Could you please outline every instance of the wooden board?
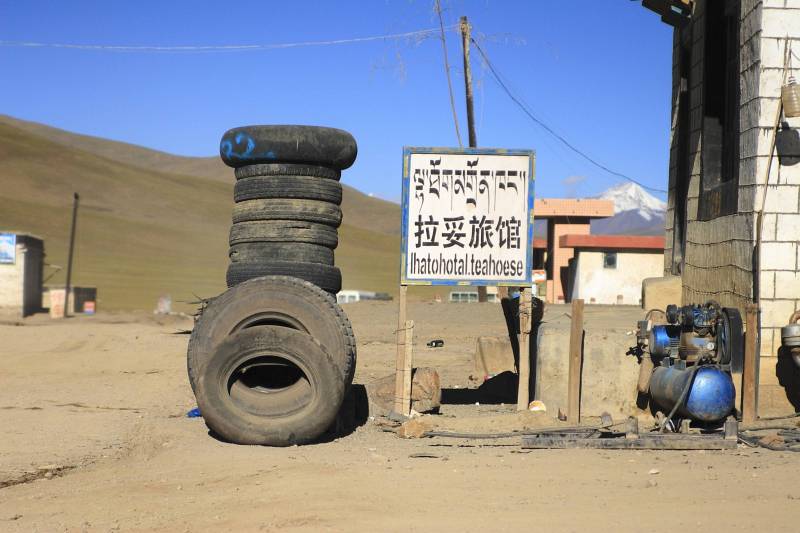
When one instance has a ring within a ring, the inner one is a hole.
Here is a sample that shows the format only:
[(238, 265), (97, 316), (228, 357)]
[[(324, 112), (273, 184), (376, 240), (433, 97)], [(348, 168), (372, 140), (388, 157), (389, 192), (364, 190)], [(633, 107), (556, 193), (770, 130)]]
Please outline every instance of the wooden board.
[(530, 343), (531, 321), (531, 289), (521, 287), (519, 299), (519, 325), (520, 333), (518, 338), (519, 354), (518, 390), (517, 407), (517, 411), (524, 411), (528, 409), (530, 400), (530, 393), (529, 389), (530, 377)]
[[(410, 379), (412, 360), (411, 354), (406, 348), (406, 329), (407, 289), (407, 285), (401, 285), (399, 294), (398, 323), (396, 342), (396, 356), (395, 389), (394, 411), (398, 414), (406, 416), (410, 414)], [(408, 390), (406, 390), (406, 383), (408, 383)], [(406, 368), (408, 375), (406, 377)]]
[(745, 424), (752, 424), (757, 418), (757, 378), (759, 353), (757, 353), (758, 325), (758, 307), (754, 304), (747, 304), (746, 309), (745, 318), (746, 324), (745, 347), (742, 381), (742, 422)]
[(578, 424), (580, 420), (580, 402), (583, 341), (584, 330), (583, 327), (584, 301), (581, 299), (574, 299), (572, 305), (569, 360), (568, 391), (567, 422), (574, 425)]

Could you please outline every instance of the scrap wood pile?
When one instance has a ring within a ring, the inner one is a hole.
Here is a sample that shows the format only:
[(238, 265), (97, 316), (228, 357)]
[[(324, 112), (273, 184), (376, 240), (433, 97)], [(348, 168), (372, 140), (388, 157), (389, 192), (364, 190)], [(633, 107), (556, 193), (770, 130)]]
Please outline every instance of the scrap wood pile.
[(342, 221), (340, 174), (354, 162), (358, 148), (351, 134), (338, 129), (304, 126), (252, 126), (231, 129), (221, 138), (220, 153), (223, 161), (235, 169), (236, 180), (227, 277), (228, 290), (214, 299), (202, 310), (191, 336), (188, 351), (188, 375), (202, 415), (211, 431), (222, 438), (234, 443), (282, 446), (305, 443), (319, 438), (334, 422), (353, 379), (356, 361), (356, 343), (349, 320), (334, 298), (341, 287), (341, 273), (334, 265), (334, 250), (338, 243), (337, 229)]

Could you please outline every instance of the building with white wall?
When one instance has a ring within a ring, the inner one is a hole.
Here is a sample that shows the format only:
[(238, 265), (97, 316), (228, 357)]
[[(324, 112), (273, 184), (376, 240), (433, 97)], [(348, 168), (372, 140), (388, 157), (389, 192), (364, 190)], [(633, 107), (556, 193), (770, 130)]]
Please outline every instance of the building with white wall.
[(664, 251), (664, 238), (659, 236), (579, 235), (561, 235), (559, 247), (574, 249), (574, 255), (569, 264), (568, 300), (581, 299), (590, 304), (641, 305), (642, 281), (647, 278), (659, 276), (663, 273)]
[(42, 279), (44, 259), (44, 247), (43, 242), (40, 238), (30, 235), (10, 233), (0, 233), (0, 316), (16, 318), (27, 316), (41, 310), (42, 298)]

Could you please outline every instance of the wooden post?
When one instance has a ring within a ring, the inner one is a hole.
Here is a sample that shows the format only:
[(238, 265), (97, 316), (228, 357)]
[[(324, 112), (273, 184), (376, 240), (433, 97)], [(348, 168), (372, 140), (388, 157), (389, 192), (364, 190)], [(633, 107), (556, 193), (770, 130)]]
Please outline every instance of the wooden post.
[(742, 386), (742, 421), (745, 425), (750, 424), (757, 420), (757, 378), (759, 354), (757, 349), (759, 332), (758, 329), (758, 317), (759, 309), (756, 304), (746, 304), (746, 319), (745, 351), (744, 356)]
[(410, 405), (404, 401), (407, 396), (410, 398), (410, 391), (406, 395), (406, 368), (408, 365), (408, 381), (410, 390), (410, 377), (411, 357), (410, 353), (406, 348), (406, 343), (407, 337), (406, 333), (407, 289), (406, 285), (400, 285), (399, 301), (398, 324), (397, 332), (395, 389), (394, 411), (399, 414), (408, 416), (410, 409)]
[(518, 337), (519, 355), (518, 389), (517, 408), (518, 411), (523, 411), (528, 409), (530, 398), (529, 386), (530, 376), (530, 352), (531, 312), (531, 292), (529, 288), (520, 287), (519, 302), (519, 326), (520, 332)]
[(584, 330), (583, 329), (583, 322), (584, 300), (575, 298), (572, 302), (572, 310), (570, 339), (569, 360), (567, 422), (574, 425), (580, 423), (580, 402), (582, 357), (583, 339)]

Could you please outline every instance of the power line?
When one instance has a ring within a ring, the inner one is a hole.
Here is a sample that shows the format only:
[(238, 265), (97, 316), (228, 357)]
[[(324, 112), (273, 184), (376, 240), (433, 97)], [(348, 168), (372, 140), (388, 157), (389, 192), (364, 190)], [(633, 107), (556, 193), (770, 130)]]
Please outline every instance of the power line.
[(201, 46), (193, 45), (182, 46), (136, 45), (77, 44), (63, 43), (50, 43), (27, 41), (10, 41), (0, 40), (0, 47), (35, 48), (50, 48), (120, 52), (166, 52), (170, 53), (183, 52), (203, 53), (208, 52), (230, 52), (253, 51), (319, 46), (325, 46), (394, 39), (413, 38), (425, 39), (431, 37), (440, 32), (449, 31), (457, 29), (458, 25), (400, 33), (353, 38), (322, 41), (308, 41), (288, 43), (241, 45), (205, 45)]
[(493, 65), (486, 54), (473, 37), (471, 40), (476, 47), (496, 81), (512, 101), (534, 122), (561, 142), (571, 150), (585, 159), (595, 166), (611, 174), (622, 178), (638, 185), (644, 189), (652, 191), (667, 194), (666, 190), (650, 187), (631, 177), (611, 169), (597, 161), (576, 147), (566, 139), (555, 131), (548, 125), (536, 117), (521, 100), (514, 96)]
[(435, 9), (439, 18), (445, 70), (449, 93), (450, 104), (452, 111), (457, 139), (458, 139), (459, 147), (463, 147), (455, 104), (449, 65), (444, 27), (441, 8), (439, 0), (435, 0)]

